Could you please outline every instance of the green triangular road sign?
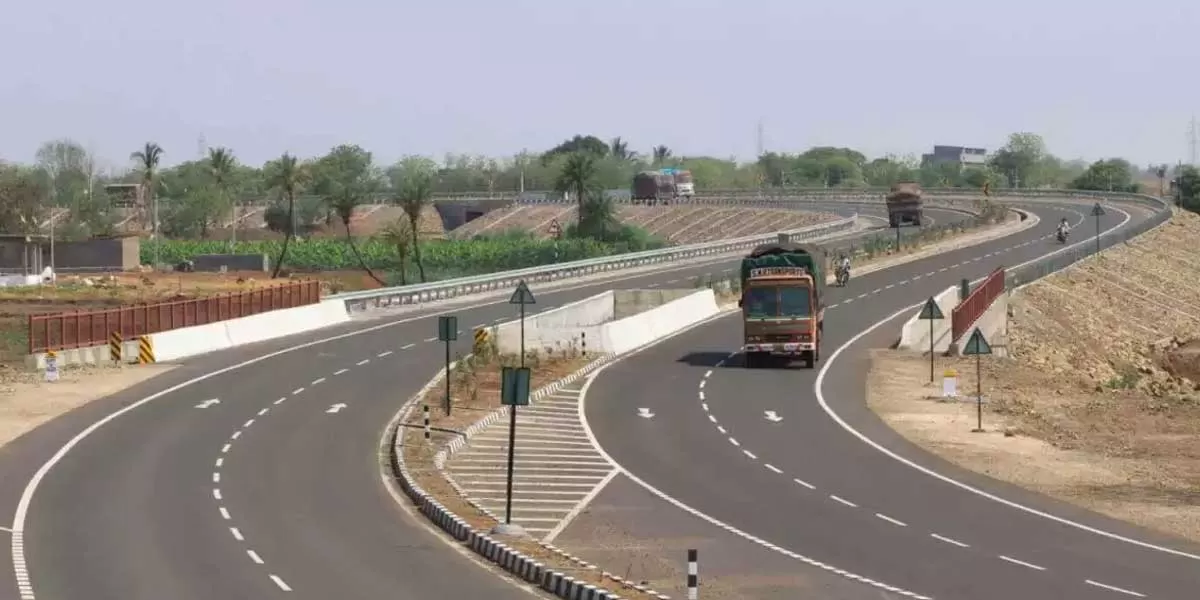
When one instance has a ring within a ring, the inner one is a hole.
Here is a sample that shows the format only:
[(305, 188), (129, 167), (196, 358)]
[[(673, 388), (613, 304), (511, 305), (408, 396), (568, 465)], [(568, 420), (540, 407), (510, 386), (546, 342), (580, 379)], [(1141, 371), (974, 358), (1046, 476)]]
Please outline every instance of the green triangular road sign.
[(516, 289), (510, 298), (509, 304), (525, 305), (528, 304), (535, 304), (535, 298), (525, 282), (522, 279), (519, 283)]
[(944, 315), (937, 303), (935, 301), (933, 297), (932, 297), (927, 300), (918, 317), (919, 319), (928, 320), (944, 319)]
[(988, 355), (992, 354), (992, 350), (980, 330), (977, 327), (972, 333), (962, 352), (963, 355)]
[(1106, 214), (1104, 209), (1098, 201), (1094, 206), (1091, 212), (1091, 215), (1096, 217), (1105, 215)]

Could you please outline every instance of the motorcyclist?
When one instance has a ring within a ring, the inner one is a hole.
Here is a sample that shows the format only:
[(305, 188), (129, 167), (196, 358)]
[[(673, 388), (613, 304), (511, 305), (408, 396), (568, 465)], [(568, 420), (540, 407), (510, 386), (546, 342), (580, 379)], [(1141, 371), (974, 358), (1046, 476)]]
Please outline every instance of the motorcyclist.
[(1068, 232), (1069, 234), (1070, 228), (1067, 218), (1063, 217), (1060, 222), (1057, 229), (1057, 234), (1060, 239), (1066, 239)]
[(844, 272), (848, 280), (849, 275), (851, 263), (849, 257), (843, 254), (840, 258), (838, 263), (838, 267), (839, 271)]

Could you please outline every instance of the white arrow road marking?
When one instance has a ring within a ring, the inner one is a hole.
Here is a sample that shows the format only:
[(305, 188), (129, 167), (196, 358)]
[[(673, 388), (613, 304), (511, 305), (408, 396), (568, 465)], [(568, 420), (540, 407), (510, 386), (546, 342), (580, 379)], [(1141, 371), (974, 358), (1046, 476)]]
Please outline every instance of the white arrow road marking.
[(196, 405), (195, 404), (195, 408), (199, 408), (204, 409), (220, 403), (220, 399), (215, 399), (210, 399), (202, 402)]
[(777, 415), (776, 411), (764, 411), (765, 418), (772, 422), (778, 422), (784, 419)]
[(640, 417), (648, 419), (653, 417), (654, 413), (650, 412), (650, 409), (646, 408), (638, 408), (638, 414)]
[(327, 410), (326, 413), (331, 414), (336, 414), (341, 410), (347, 407), (347, 405), (343, 403), (332, 404)]

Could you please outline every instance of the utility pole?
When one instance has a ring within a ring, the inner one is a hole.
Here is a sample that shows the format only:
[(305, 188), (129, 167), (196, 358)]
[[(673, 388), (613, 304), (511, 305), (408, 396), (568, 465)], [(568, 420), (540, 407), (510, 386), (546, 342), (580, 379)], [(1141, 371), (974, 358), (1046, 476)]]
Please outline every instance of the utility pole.
[(1198, 135), (1196, 118), (1193, 116), (1190, 122), (1188, 133), (1189, 147), (1189, 164), (1196, 167), (1198, 158), (1197, 155), (1198, 148), (1197, 143), (1197, 137)]
[(757, 124), (757, 157), (763, 156), (765, 152), (764, 133), (764, 127), (762, 119), (760, 118)]

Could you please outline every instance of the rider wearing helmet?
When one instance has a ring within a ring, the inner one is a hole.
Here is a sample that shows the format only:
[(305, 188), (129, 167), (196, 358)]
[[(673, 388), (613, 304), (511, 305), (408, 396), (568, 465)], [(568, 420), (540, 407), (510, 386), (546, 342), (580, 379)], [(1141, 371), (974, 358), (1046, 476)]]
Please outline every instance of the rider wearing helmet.
[(1057, 233), (1061, 237), (1065, 238), (1070, 229), (1070, 226), (1066, 217), (1063, 217), (1058, 225)]
[(843, 271), (846, 275), (847, 279), (849, 277), (850, 267), (851, 266), (849, 257), (845, 254), (841, 254), (838, 263), (838, 267), (839, 271)]

